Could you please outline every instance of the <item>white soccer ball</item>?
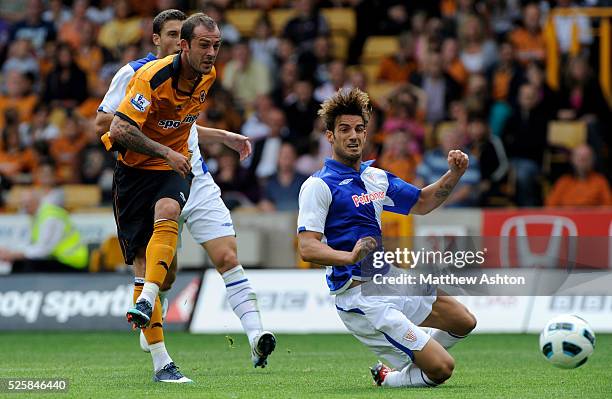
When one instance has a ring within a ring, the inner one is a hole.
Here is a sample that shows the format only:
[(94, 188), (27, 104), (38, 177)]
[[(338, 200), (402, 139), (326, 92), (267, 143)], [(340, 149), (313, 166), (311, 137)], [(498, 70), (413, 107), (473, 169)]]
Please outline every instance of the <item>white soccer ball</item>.
[(540, 335), (539, 343), (541, 352), (550, 363), (559, 368), (570, 369), (582, 366), (593, 352), (595, 343), (595, 335), (592, 329), (584, 319), (574, 315), (560, 315), (550, 320), (546, 325)]

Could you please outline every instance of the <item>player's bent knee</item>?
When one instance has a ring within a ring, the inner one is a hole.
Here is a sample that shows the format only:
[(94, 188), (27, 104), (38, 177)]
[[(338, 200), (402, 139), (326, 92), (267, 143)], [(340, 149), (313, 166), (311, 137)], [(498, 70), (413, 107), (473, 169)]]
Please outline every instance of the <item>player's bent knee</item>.
[(454, 360), (451, 356), (447, 356), (439, 360), (426, 371), (427, 376), (433, 381), (440, 384), (447, 380), (451, 377), (454, 370), (455, 364)]
[(475, 328), (477, 324), (477, 320), (473, 314), (466, 308), (462, 320), (461, 324), (457, 332), (458, 335), (465, 336), (472, 332)]
[(155, 220), (162, 219), (178, 220), (181, 211), (179, 203), (175, 200), (168, 198), (163, 198), (158, 201), (155, 205)]

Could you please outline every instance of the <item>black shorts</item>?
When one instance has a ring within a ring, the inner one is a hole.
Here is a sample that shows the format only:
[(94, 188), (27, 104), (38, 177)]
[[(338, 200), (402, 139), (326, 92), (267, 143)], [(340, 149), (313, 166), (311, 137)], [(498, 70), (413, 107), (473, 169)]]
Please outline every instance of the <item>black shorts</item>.
[(192, 175), (185, 179), (174, 171), (140, 169), (129, 167), (118, 161), (115, 168), (113, 183), (113, 206), (119, 239), (126, 264), (132, 264), (139, 248), (146, 247), (153, 233), (154, 215), (154, 208), (157, 201), (163, 198), (171, 198), (178, 202), (182, 210), (188, 199)]

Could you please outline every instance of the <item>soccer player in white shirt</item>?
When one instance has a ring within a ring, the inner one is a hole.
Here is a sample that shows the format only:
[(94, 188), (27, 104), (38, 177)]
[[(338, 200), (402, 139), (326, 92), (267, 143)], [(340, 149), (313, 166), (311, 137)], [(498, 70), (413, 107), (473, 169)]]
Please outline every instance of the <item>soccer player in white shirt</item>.
[(418, 189), (386, 171), (370, 166), (372, 162), (362, 162), (362, 155), (367, 135), (367, 125), (370, 115), (370, 107), (368, 95), (358, 89), (340, 91), (323, 103), (319, 112), (326, 126), (326, 137), (332, 148), (332, 159), (327, 159), (323, 168), (311, 176), (302, 186), (299, 198), (298, 237), (300, 255), (304, 260), (328, 266), (327, 282), (335, 301), (339, 316), (350, 332), (389, 364), (377, 363), (371, 370), (375, 383), (385, 387), (435, 386), (447, 380), (452, 374), (455, 362), (446, 350), (475, 329), (476, 320), (467, 308), (448, 295), (437, 296), (435, 287), (427, 286), (414, 288), (414, 296), (364, 296), (360, 287), (369, 277), (362, 274), (362, 260), (378, 246), (375, 237), (381, 239), (381, 214), (383, 210), (404, 214), (426, 214), (440, 206), (449, 195), (467, 168), (469, 160), (466, 154), (458, 150), (450, 151), (448, 155), (449, 171), (436, 182), (422, 189)]
[[(213, 180), (201, 155), (199, 147), (200, 141), (207, 144), (220, 142), (237, 151), (243, 160), (250, 155), (251, 145), (247, 138), (241, 135), (223, 130), (203, 127), (193, 124), (189, 139), (189, 149), (191, 153), (191, 170), (194, 176), (187, 203), (182, 212), (181, 217), (195, 240), (200, 243), (207, 252), (223, 279), (227, 290), (227, 299), (234, 312), (241, 322), (252, 348), (251, 357), (255, 367), (266, 367), (267, 358), (275, 348), (276, 340), (273, 334), (263, 329), (256, 295), (237, 258), (237, 248), (231, 215), (221, 199), (219, 188)], [(181, 10), (164, 10), (153, 19), (153, 42), (158, 50), (156, 55), (149, 53), (146, 57), (131, 62), (122, 67), (113, 78), (108, 91), (99, 107), (96, 119), (96, 129), (99, 136), (108, 131), (115, 112), (125, 95), (128, 83), (137, 70), (148, 62), (179, 52), (181, 24), (187, 17)], [(170, 359), (162, 342), (149, 344), (142, 331), (140, 342), (143, 350), (151, 352), (156, 373)], [(175, 280), (177, 265), (175, 256), (159, 294), (166, 313), (167, 307), (166, 294)], [(137, 255), (134, 262), (135, 286), (144, 284), (145, 266), (145, 253)]]

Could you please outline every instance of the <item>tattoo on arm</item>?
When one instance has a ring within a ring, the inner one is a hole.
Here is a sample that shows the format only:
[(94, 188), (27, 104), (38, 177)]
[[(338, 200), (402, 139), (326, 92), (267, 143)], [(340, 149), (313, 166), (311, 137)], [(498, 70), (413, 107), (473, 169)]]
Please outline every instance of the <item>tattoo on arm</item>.
[(440, 199), (445, 199), (449, 196), (452, 191), (454, 187), (453, 185), (446, 183), (448, 184), (442, 184), (438, 190), (434, 193), (434, 197)]
[(117, 117), (113, 119), (111, 126), (111, 133), (113, 140), (120, 144), (129, 150), (153, 157), (160, 158), (165, 158), (168, 153), (169, 148), (149, 138), (136, 127), (126, 121)]

